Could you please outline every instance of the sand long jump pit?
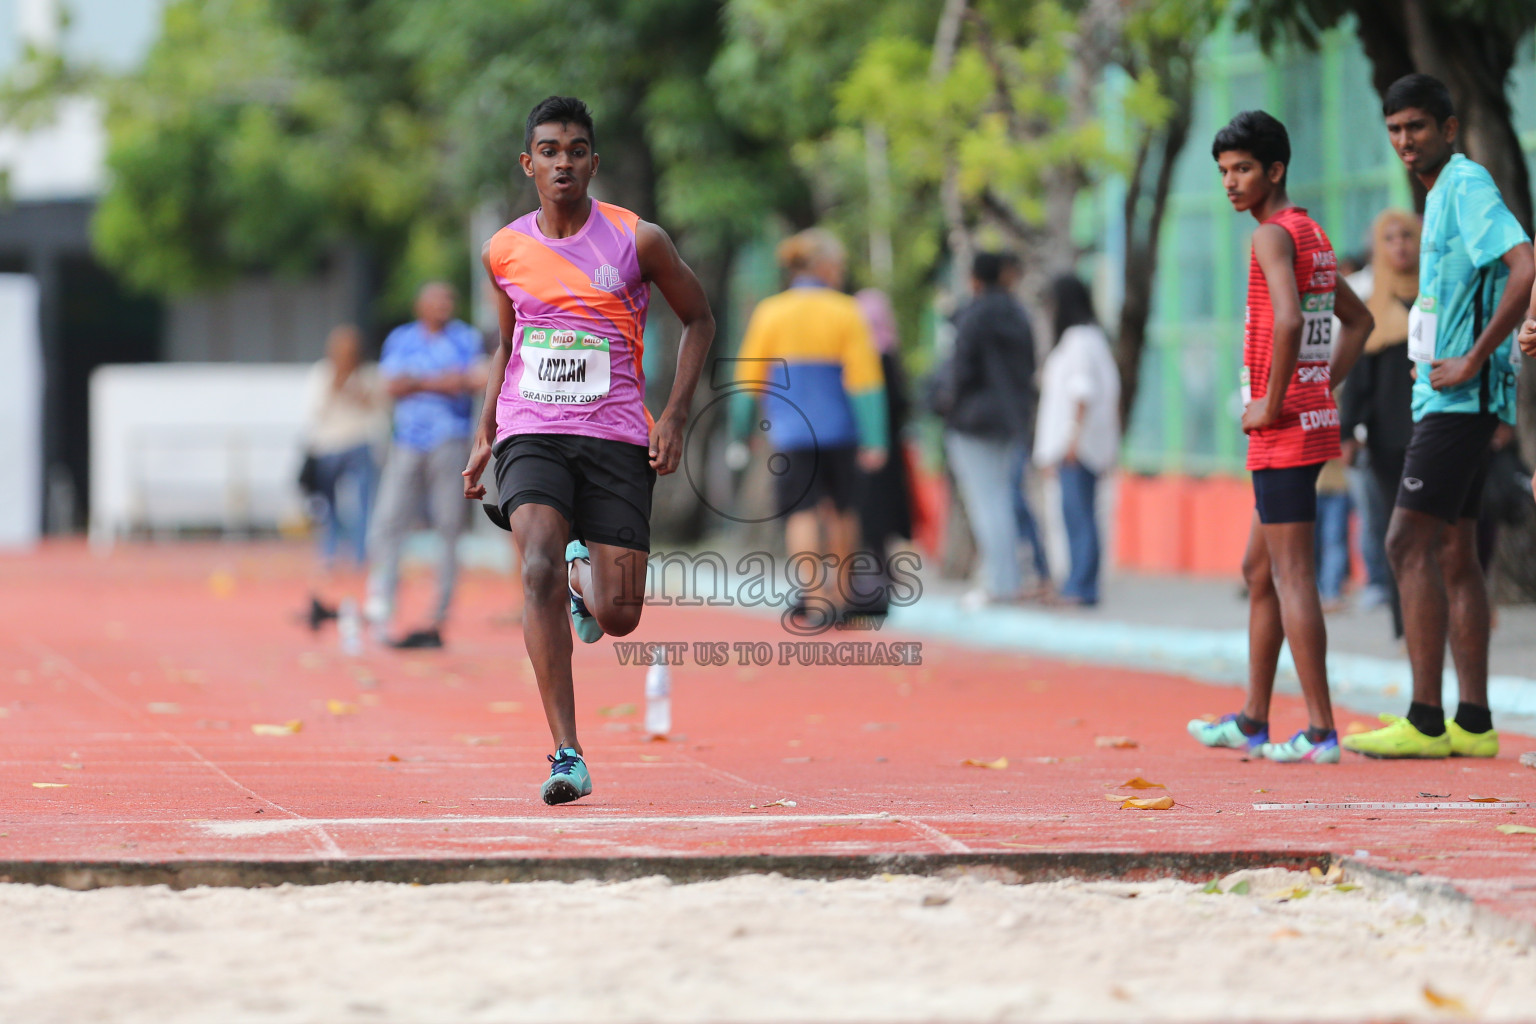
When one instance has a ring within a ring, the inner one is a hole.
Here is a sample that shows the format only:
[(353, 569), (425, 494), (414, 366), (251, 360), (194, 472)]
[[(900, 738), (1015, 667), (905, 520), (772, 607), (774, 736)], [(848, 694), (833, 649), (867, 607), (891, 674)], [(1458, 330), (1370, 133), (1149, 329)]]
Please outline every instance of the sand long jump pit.
[(1453, 905), (1370, 875), (1341, 879), (1278, 869), (1244, 870), (1209, 883), (1085, 881), (1011, 884), (977, 878), (898, 875), (825, 882), (755, 874), (684, 885), (656, 877), (619, 882), (460, 883), (424, 886), (371, 882), (247, 889), (127, 886), (80, 892), (48, 886), (0, 885), (0, 1020), (36, 1022), (563, 1021), (1536, 1021), (1536, 957), (1526, 934), (1480, 926)]

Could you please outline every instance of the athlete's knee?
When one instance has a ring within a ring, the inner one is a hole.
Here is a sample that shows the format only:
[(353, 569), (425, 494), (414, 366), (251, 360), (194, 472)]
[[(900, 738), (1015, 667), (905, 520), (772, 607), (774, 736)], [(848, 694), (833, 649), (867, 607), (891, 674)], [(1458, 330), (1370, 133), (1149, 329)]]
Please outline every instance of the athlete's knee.
[(598, 621), (605, 633), (611, 636), (624, 636), (633, 632), (638, 626), (641, 618), (642, 606), (639, 602), (625, 602), (621, 601), (605, 604), (593, 610)]
[(1242, 568), (1244, 580), (1251, 595), (1266, 596), (1274, 590), (1274, 581), (1271, 567), (1267, 552), (1257, 554), (1250, 552), (1245, 556)]
[(1420, 567), (1428, 558), (1430, 554), (1429, 538), (1417, 530), (1405, 524), (1402, 520), (1394, 518), (1389, 526), (1385, 542), (1386, 554), (1395, 574), (1400, 575)]
[(523, 555), (522, 580), (525, 594), (528, 600), (538, 603), (563, 598), (568, 588), (566, 564), (538, 551), (526, 550)]

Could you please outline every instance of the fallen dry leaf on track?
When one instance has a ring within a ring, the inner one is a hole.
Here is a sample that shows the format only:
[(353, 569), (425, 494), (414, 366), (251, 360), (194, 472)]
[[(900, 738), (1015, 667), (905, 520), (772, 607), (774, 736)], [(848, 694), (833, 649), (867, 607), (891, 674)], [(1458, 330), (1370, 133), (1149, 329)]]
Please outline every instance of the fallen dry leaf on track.
[(1155, 788), (1168, 789), (1165, 784), (1153, 782), (1147, 780), (1139, 776), (1131, 778), (1120, 785), (1123, 787), (1141, 790)]
[(967, 766), (987, 768), (998, 770), (1006, 769), (1009, 763), (1007, 757), (1001, 757), (990, 761), (974, 758), (967, 758), (961, 761), (962, 766)]
[(1374, 726), (1359, 722), (1351, 722), (1346, 727), (1344, 731), (1344, 735), (1354, 735), (1372, 730)]
[(296, 734), (302, 730), (303, 724), (301, 720), (291, 720), (282, 724), (270, 724), (260, 723), (252, 724), (251, 729), (254, 734), (262, 736), (282, 736)]
[(637, 710), (637, 706), (632, 703), (625, 703), (612, 706), (600, 707), (596, 710), (600, 716), (607, 717), (623, 717), (635, 714)]
[(1308, 870), (1311, 877), (1327, 885), (1335, 885), (1343, 878), (1343, 866), (1337, 863), (1330, 866), (1326, 873), (1314, 865)]
[(1436, 992), (1430, 985), (1425, 985), (1422, 990), (1424, 998), (1431, 1006), (1461, 1015), (1470, 1015), (1469, 1009), (1462, 1000)]
[(338, 716), (356, 714), (359, 710), (359, 705), (335, 699), (329, 699), (326, 703), (327, 710), (330, 714)]
[(1518, 802), (1516, 801), (1508, 801), (1502, 798), (1494, 797), (1485, 797), (1473, 795), (1467, 798), (1469, 802), (1486, 803)]
[(489, 709), (492, 713), (501, 714), (508, 714), (520, 712), (523, 706), (521, 702), (515, 701), (496, 701), (489, 704)]
[(482, 735), (476, 736), (464, 735), (456, 737), (458, 741), (471, 746), (480, 746), (499, 745), (501, 742), (501, 735)]
[(1298, 938), (1302, 937), (1302, 933), (1294, 928), (1288, 927), (1281, 927), (1271, 934), (1272, 939)]
[(1170, 809), (1176, 805), (1173, 798), (1168, 796), (1153, 798), (1133, 798), (1127, 799), (1121, 804), (1121, 809), (1156, 810)]
[(1135, 748), (1139, 746), (1138, 741), (1124, 736), (1100, 736), (1095, 739), (1096, 748), (1118, 748), (1122, 749)]
[(1129, 795), (1109, 792), (1105, 794), (1104, 799), (1107, 801), (1122, 801), (1134, 798)]
[(1499, 832), (1509, 835), (1522, 834), (1531, 834), (1536, 835), (1536, 827), (1526, 825), (1514, 824), (1503, 824), (1496, 827)]
[(750, 804), (748, 809), (765, 809), (773, 807), (781, 807), (792, 808), (798, 805), (795, 800), (785, 798), (781, 798), (772, 802), (760, 805), (756, 804)]

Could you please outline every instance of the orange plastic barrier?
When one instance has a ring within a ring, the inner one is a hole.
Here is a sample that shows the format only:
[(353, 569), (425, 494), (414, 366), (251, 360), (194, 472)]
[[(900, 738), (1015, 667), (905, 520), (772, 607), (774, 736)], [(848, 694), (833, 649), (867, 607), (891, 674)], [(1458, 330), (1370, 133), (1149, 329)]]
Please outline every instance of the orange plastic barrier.
[(1181, 573), (1203, 576), (1234, 576), (1239, 573), (1253, 514), (1252, 488), (1246, 478), (1222, 476), (1200, 478), (1172, 475), (1150, 476), (1126, 473), (1119, 476), (1119, 497), (1116, 518), (1117, 563), (1121, 569), (1162, 573)]

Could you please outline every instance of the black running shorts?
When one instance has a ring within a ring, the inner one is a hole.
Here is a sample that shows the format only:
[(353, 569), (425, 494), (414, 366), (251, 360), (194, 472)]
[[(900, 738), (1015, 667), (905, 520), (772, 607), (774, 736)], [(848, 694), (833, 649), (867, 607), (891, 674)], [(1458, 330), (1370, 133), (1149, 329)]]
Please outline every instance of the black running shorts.
[(1317, 506), (1316, 486), (1323, 462), (1304, 466), (1254, 470), (1252, 474), (1255, 504), (1261, 523), (1266, 525), (1302, 522), (1315, 522)]
[(776, 512), (781, 516), (817, 507), (825, 498), (840, 512), (855, 508), (862, 476), (858, 466), (856, 447), (850, 445), (777, 451), (769, 456), (768, 467), (773, 480)]
[(517, 434), (500, 440), (493, 449), (497, 504), (485, 503), (486, 514), (503, 529), (510, 529), (511, 516), (521, 504), (532, 503), (553, 507), (572, 524), (573, 535), (587, 544), (598, 543), (649, 552), (652, 494), (656, 477), (646, 446), (578, 435), (552, 434)]
[(1453, 524), (1459, 519), (1474, 519), (1478, 517), (1491, 454), (1489, 446), (1499, 422), (1497, 415), (1481, 413), (1430, 413), (1414, 424), (1396, 497), (1396, 506), (1438, 518)]

